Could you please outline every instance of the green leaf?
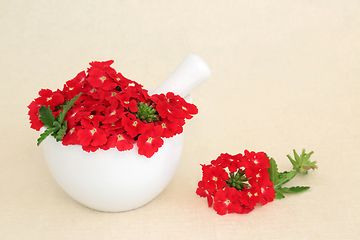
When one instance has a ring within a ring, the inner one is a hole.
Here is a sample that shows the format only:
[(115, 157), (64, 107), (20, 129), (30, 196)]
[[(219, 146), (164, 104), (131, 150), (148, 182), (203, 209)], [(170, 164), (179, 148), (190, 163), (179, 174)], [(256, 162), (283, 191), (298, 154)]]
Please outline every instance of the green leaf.
[(54, 123), (55, 119), (54, 115), (53, 115), (51, 110), (50, 107), (41, 106), (39, 110), (39, 118), (44, 124), (46, 126), (50, 128), (52, 128)]
[(67, 129), (67, 121), (64, 122), (64, 120), (65, 116), (69, 109), (73, 106), (76, 101), (81, 95), (83, 93), (80, 93), (72, 99), (65, 104), (64, 106), (60, 105), (62, 109), (62, 111), (60, 110), (59, 116), (55, 119), (54, 115), (53, 115), (51, 110), (50, 107), (41, 106), (39, 110), (39, 117), (40, 119), (44, 124), (47, 128), (40, 136), (37, 141), (37, 145), (39, 146), (43, 140), (51, 134), (57, 141), (60, 141), (65, 136)]
[(285, 198), (284, 194), (283, 194), (276, 189), (275, 190), (275, 199), (280, 199)]
[(290, 155), (287, 155), (288, 158), (294, 167), (295, 165), (296, 167), (297, 163), (294, 159), (292, 159)]
[(308, 170), (313, 169), (313, 170), (317, 169), (316, 161), (311, 162), (309, 159), (310, 157), (313, 153), (313, 151), (307, 154), (305, 152), (305, 148), (304, 150), (303, 148), (302, 153), (300, 156), (295, 152), (297, 151), (293, 150), (295, 160), (288, 155), (287, 156), (291, 162), (294, 170), (300, 173), (304, 173), (307, 174), (308, 172)]
[(37, 146), (39, 146), (43, 140), (51, 134), (55, 132), (55, 130), (56, 132), (58, 128), (55, 127), (55, 128), (46, 129), (44, 132), (45, 133), (40, 134), (40, 136), (37, 141)]
[(279, 176), (277, 165), (274, 159), (272, 158), (268, 159), (270, 160), (270, 168), (268, 168), (269, 176), (270, 180), (273, 182), (274, 186), (278, 183), (278, 174)]
[(296, 193), (304, 191), (309, 189), (311, 187), (305, 186), (295, 186), (297, 187), (292, 187), (288, 188), (286, 187), (282, 188), (282, 187), (277, 188), (277, 191), (281, 193)]
[(294, 149), (293, 151), (294, 157), (296, 162), (300, 164), (302, 164), (302, 161), (300, 157)]
[(65, 117), (67, 112), (68, 112), (69, 108), (70, 110), (71, 108), (75, 103), (79, 97), (80, 97), (82, 93), (81, 93), (77, 95), (72, 99), (65, 104), (62, 111), (59, 112), (59, 116), (58, 119), (59, 123), (63, 123)]

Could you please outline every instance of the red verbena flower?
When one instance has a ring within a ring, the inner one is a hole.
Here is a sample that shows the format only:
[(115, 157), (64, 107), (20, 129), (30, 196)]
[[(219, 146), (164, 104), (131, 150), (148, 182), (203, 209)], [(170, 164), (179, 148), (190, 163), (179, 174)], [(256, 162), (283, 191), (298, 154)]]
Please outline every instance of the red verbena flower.
[(170, 120), (164, 119), (160, 122), (155, 122), (155, 124), (160, 124), (163, 130), (161, 136), (167, 138), (173, 137), (173, 136), (182, 132), (178, 130), (183, 130), (181, 129), (183, 128), (179, 129), (179, 125), (176, 123), (168, 121)]
[(62, 144), (66, 146), (69, 145), (76, 145), (80, 143), (78, 139), (77, 132), (82, 128), (79, 126), (73, 126), (73, 127), (69, 129), (62, 140)]
[(244, 153), (245, 158), (249, 161), (249, 162), (254, 164), (256, 168), (266, 168), (266, 169), (270, 167), (269, 159), (268, 158), (264, 152), (260, 152), (256, 153), (254, 151), (250, 152), (247, 150), (245, 150)]
[(203, 181), (199, 181), (198, 183), (198, 187), (196, 191), (196, 194), (200, 196), (201, 197), (205, 197), (207, 198), (208, 206), (211, 207), (213, 203), (213, 194), (212, 196), (210, 192), (209, 192), (205, 186), (205, 182)]
[(103, 124), (114, 123), (122, 118), (123, 115), (125, 114), (124, 109), (122, 106), (119, 106), (119, 103), (116, 99), (112, 101), (110, 106), (106, 108), (105, 113), (104, 119), (102, 122)]
[(150, 157), (154, 155), (163, 144), (164, 140), (160, 137), (162, 132), (162, 127), (158, 125), (159, 126), (152, 127), (144, 133), (141, 134), (138, 139), (137, 142), (138, 149), (138, 153), (147, 157)]
[[(56, 123), (67, 127), (66, 133), (60, 136), (63, 145), (73, 145), (80, 144), (84, 151), (92, 152), (100, 149), (107, 150), (111, 148), (116, 148), (120, 151), (131, 150), (136, 142), (138, 153), (150, 158), (164, 143), (163, 138), (169, 138), (181, 133), (186, 120), (198, 113), (195, 105), (188, 103), (181, 97), (173, 93), (149, 95), (147, 90), (140, 84), (125, 77), (120, 73), (116, 72), (110, 65), (115, 61), (92, 61), (87, 71), (82, 71), (64, 84), (62, 90), (41, 89), (38, 97), (27, 106), (31, 129), (39, 130), (45, 125), (40, 119), (39, 110), (42, 106), (49, 107), (54, 117), (54, 121), (64, 121)], [(151, 116), (146, 112), (141, 112), (141, 102), (152, 108)], [(58, 118), (61, 111), (63, 112), (66, 107), (65, 119)], [(75, 103), (70, 102), (77, 96)], [(56, 136), (56, 132), (50, 135)]]
[(202, 165), (203, 176), (195, 193), (201, 197), (206, 197), (208, 202), (209, 208), (214, 200), (213, 208), (218, 214), (223, 215), (227, 213), (246, 213), (251, 212), (258, 203), (263, 205), (271, 201), (275, 198), (275, 191), (269, 177), (268, 167), (270, 167), (269, 159), (264, 152), (260, 152), (256, 153), (245, 150), (244, 154), (231, 155), (226, 153), (221, 155), (215, 160), (211, 161), (210, 165)]
[(44, 124), (39, 118), (39, 117), (38, 113), (41, 106), (42, 105), (36, 102), (37, 101), (32, 101), (28, 106), (29, 110), (28, 113), (31, 126), (30, 127), (38, 131), (40, 130), (40, 128), (44, 126)]
[(186, 102), (185, 99), (181, 98), (178, 101), (180, 108), (181, 106), (182, 117), (187, 119), (191, 119), (192, 117), (198, 113), (198, 109), (197, 109), (196, 105)]
[(88, 120), (83, 120), (81, 121), (82, 129), (78, 130), (77, 133), (78, 139), (81, 145), (84, 146), (88, 146), (90, 145), (94, 147), (98, 147), (106, 143), (107, 141), (107, 135), (108, 135), (105, 130), (104, 130), (99, 127), (93, 125), (93, 123)]
[(113, 90), (117, 85), (117, 84), (110, 76), (106, 71), (107, 70), (108, 71), (113, 70), (112, 68), (108, 67), (109, 68), (101, 69), (93, 68), (89, 71), (88, 82), (95, 88), (100, 88), (106, 91)]
[(65, 99), (71, 99), (73, 98), (81, 92), (84, 84), (84, 82), (86, 75), (85, 71), (81, 71), (83, 72), (78, 73), (76, 77), (71, 80), (67, 81), (63, 88), (63, 91)]
[(131, 94), (127, 92), (121, 92), (121, 93), (115, 96), (120, 102), (123, 107), (128, 109), (132, 112), (137, 112), (137, 102), (133, 99), (131, 98)]
[(237, 191), (235, 188), (229, 187), (225, 187), (225, 189), (219, 189), (216, 193), (214, 199), (215, 203), (214, 204), (214, 210), (220, 215), (224, 215), (227, 213), (242, 213), (242, 207), (239, 202), (239, 196), (237, 195)]
[(39, 105), (49, 106), (51, 110), (54, 110), (56, 106), (57, 106), (63, 103), (65, 99), (61, 92), (58, 90), (54, 92), (49, 89), (42, 89), (39, 93), (40, 97), (36, 99), (37, 103), (41, 104)]
[(211, 167), (204, 165), (203, 166), (203, 181), (205, 182), (205, 186), (208, 190), (208, 191), (212, 193), (219, 189), (223, 189), (226, 185), (226, 181), (229, 178), (227, 173), (223, 168), (219, 167)]
[(111, 148), (115, 147), (120, 151), (125, 151), (130, 150), (133, 148), (135, 141), (123, 130), (115, 130), (117, 131), (112, 131), (110, 137), (109, 135), (107, 144), (108, 148)]
[(231, 155), (227, 153), (222, 153), (216, 160), (216, 162), (223, 168), (229, 167), (228, 168), (230, 172), (236, 172), (242, 165), (241, 158), (242, 160), (242, 154), (232, 155)]
[(125, 129), (129, 135), (133, 138), (137, 137), (138, 135), (143, 133), (147, 131), (150, 127), (150, 125), (143, 122), (136, 118), (137, 117), (133, 114), (129, 113), (128, 114), (123, 116), (122, 119), (122, 123)]

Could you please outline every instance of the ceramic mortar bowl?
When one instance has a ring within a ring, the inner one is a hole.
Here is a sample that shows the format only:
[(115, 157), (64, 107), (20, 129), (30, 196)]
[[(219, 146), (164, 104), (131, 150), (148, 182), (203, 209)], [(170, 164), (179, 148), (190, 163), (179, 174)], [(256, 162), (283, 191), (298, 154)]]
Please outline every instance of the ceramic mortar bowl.
[(181, 158), (184, 142), (184, 135), (183, 133), (170, 138), (164, 139), (164, 145), (151, 158), (147, 158), (138, 154), (136, 144), (132, 150), (120, 152), (115, 148), (104, 151), (100, 150), (90, 153), (83, 151), (80, 145), (63, 146), (61, 142), (57, 142), (54, 138), (49, 137), (42, 142), (43, 150), (47, 164), (52, 175), (61, 188), (69, 195), (80, 203), (92, 209), (108, 212), (118, 212), (130, 210), (138, 208), (146, 204), (152, 200), (163, 191), (173, 177), (178, 167)]
[[(66, 193), (80, 203), (92, 209), (108, 212), (120, 212), (139, 208), (152, 200), (164, 190), (175, 174), (180, 161), (184, 144), (184, 132), (171, 138), (165, 138), (163, 145), (150, 159), (138, 154), (136, 144), (132, 150), (121, 152), (114, 148), (105, 151), (100, 149), (90, 153), (83, 151), (80, 145), (65, 146), (51, 137), (46, 138), (42, 143), (44, 153), (47, 164), (55, 180)], [(150, 93), (165, 93), (170, 91), (183, 97), (191, 103), (190, 91), (210, 77), (209, 66), (198, 56), (190, 53), (182, 62), (174, 72), (157, 88)]]

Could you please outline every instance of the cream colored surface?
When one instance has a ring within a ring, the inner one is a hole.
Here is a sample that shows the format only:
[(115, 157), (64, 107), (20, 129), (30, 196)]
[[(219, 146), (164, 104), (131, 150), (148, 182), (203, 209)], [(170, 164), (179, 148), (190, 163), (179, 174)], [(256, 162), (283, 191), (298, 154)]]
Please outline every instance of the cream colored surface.
[[(360, 178), (360, 1), (189, 1), (17, 1), (0, 1), (0, 66), (1, 86), (0, 105), (1, 147), (0, 172), (0, 239), (231, 239), (358, 239), (360, 220), (359, 186)], [(199, 54), (208, 64), (212, 72), (210, 79), (192, 92), (194, 103), (199, 107), (199, 114), (187, 124), (184, 154), (175, 177), (162, 194), (149, 204), (137, 210), (121, 213), (104, 213), (91, 210), (77, 203), (62, 191), (53, 179), (46, 165), (41, 148), (36, 146), (37, 133), (29, 128), (26, 107), (42, 88), (62, 88), (63, 83), (88, 67), (89, 61), (115, 59), (114, 67), (128, 77), (141, 83), (148, 88), (154, 88), (170, 75), (185, 56), (190, 53)], [(201, 173), (200, 163), (208, 163), (222, 152), (236, 154), (246, 149), (265, 152), (277, 160), (280, 170), (286, 170), (291, 167), (285, 155), (303, 148), (315, 152), (311, 159), (318, 161), (319, 169), (306, 176), (294, 179), (294, 184), (312, 186), (309, 191), (258, 207), (248, 215), (234, 215), (218, 216), (195, 192)]]

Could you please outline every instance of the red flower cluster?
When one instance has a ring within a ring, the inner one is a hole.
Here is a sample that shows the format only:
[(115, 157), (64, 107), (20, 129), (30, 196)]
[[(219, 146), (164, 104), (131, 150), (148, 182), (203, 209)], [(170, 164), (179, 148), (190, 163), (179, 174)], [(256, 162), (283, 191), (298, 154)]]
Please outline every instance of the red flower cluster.
[(40, 96), (30, 103), (28, 113), (32, 129), (38, 130), (45, 125), (39, 118), (39, 110), (41, 106), (49, 107), (55, 117), (59, 115), (59, 112), (66, 103), (77, 95), (83, 93), (67, 113), (65, 119), (67, 123), (68, 130), (62, 141), (62, 145), (72, 145), (81, 144), (84, 151), (91, 152), (101, 149), (105, 150), (116, 147), (120, 151), (130, 150), (137, 144), (139, 154), (151, 157), (163, 144), (163, 138), (169, 138), (177, 134), (182, 133), (185, 120), (193, 117), (198, 111), (195, 105), (186, 102), (183, 98), (170, 92), (166, 94), (156, 94), (149, 96), (148, 91), (142, 88), (140, 84), (126, 78), (111, 67), (113, 60), (102, 62), (91, 62), (87, 72), (83, 71), (71, 80), (67, 81), (62, 90), (52, 91), (48, 89), (43, 89), (39, 92)]
[(213, 206), (214, 210), (220, 215), (228, 213), (248, 213), (253, 210), (257, 203), (265, 204), (274, 200), (275, 196), (275, 191), (272, 183), (269, 178), (268, 168), (270, 167), (269, 159), (264, 152), (260, 152), (256, 153), (245, 150), (244, 154), (231, 155), (226, 153), (221, 155), (215, 160), (211, 161), (211, 165), (202, 165), (203, 176), (195, 193), (201, 197), (206, 197), (208, 202), (209, 207)]

